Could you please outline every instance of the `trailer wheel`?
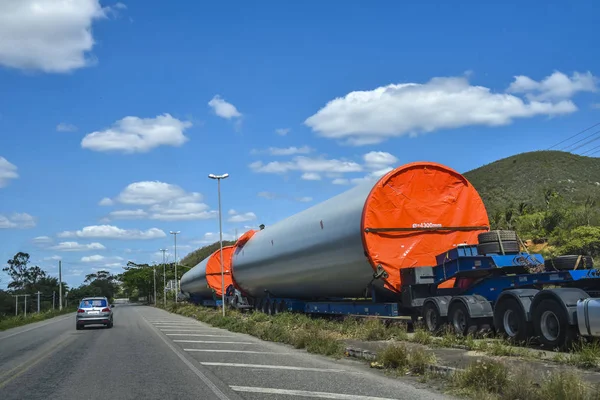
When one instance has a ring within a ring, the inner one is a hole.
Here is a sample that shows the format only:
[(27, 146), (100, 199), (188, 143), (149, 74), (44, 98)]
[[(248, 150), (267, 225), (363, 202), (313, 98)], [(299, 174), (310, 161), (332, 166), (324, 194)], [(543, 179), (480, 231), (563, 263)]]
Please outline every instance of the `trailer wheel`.
[(495, 309), (494, 312), (494, 324), (498, 332), (503, 335), (516, 342), (522, 342), (527, 340), (527, 338), (531, 336), (531, 327), (527, 322), (523, 311), (516, 300), (509, 298), (501, 301)]
[(552, 349), (556, 348), (565, 349), (569, 347), (575, 338), (576, 333), (573, 327), (569, 325), (566, 312), (562, 306), (555, 299), (543, 299), (533, 311), (533, 321), (536, 334), (540, 342), (544, 345)]
[(427, 302), (423, 307), (422, 312), (423, 318), (426, 326), (429, 332), (436, 334), (440, 332), (443, 326), (446, 322), (446, 318), (441, 316), (437, 306), (431, 302)]
[(448, 314), (451, 325), (457, 335), (465, 336), (469, 334), (473, 334), (477, 331), (478, 327), (477, 323), (471, 318), (467, 309), (465, 305), (462, 302), (458, 301), (452, 304)]

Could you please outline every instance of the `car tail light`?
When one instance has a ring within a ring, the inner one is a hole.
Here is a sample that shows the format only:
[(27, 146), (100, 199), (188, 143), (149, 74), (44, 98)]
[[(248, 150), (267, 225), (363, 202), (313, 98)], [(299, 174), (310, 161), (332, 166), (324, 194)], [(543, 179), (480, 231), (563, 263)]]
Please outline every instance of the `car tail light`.
[(81, 309), (79, 309), (78, 308), (77, 313), (85, 313), (85, 310)]
[(110, 308), (106, 307), (107, 308), (103, 308), (102, 311), (103, 312), (110, 312)]

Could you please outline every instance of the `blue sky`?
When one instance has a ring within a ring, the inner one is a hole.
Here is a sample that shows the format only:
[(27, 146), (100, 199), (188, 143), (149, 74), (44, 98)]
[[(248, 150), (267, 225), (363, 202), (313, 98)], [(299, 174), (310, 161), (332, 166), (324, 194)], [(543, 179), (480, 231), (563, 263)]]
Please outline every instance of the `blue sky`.
[[(399, 165), (417, 160), (441, 162), (462, 172), (519, 152), (544, 149), (600, 121), (598, 82), (600, 59), (597, 50), (597, 7), (593, 1), (549, 2), (453, 2), (339, 1), (179, 2), (175, 5), (153, 0), (106, 1), (84, 0), (62, 3), (50, 0), (0, 0), (0, 259), (3, 263), (18, 251), (30, 252), (32, 261), (56, 276), (58, 258), (63, 260), (63, 276), (69, 285), (78, 287), (87, 272), (107, 268), (118, 274), (126, 261), (145, 262), (161, 261), (160, 248), (174, 249), (170, 230), (180, 230), (178, 248), (181, 255), (218, 239), (217, 187), (207, 174), (231, 174), (222, 184), (225, 239), (263, 223), (269, 225)], [(0, 287), (8, 284), (8, 278), (0, 274)]]

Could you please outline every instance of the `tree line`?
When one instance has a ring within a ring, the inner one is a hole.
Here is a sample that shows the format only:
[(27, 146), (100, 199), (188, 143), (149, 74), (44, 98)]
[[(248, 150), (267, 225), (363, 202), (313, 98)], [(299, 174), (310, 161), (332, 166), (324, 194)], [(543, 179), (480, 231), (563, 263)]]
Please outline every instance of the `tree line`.
[(510, 203), (503, 209), (497, 209), (490, 217), (491, 228), (515, 230), (523, 240), (530, 240), (535, 244), (545, 244), (541, 251), (544, 255), (579, 254), (600, 257), (600, 199), (590, 196), (580, 203), (576, 203), (566, 199), (554, 189), (546, 189), (543, 193), (543, 206), (535, 206), (525, 202), (514, 204)]

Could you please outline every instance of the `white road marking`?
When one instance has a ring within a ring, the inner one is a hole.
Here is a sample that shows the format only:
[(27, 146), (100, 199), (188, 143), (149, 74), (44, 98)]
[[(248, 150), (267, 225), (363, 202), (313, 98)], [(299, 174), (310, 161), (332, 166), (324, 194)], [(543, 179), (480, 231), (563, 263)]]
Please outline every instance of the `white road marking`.
[(222, 344), (257, 344), (252, 342), (247, 342), (227, 341), (206, 341), (186, 340), (173, 340), (173, 342), (182, 343), (201, 343)]
[(317, 368), (307, 367), (284, 366), (278, 365), (249, 364), (235, 363), (206, 362), (200, 362), (200, 364), (210, 366), (222, 366), (241, 367), (254, 368), (277, 369), (282, 369), (303, 371), (326, 372), (347, 372), (349, 371), (338, 369)]
[(223, 335), (209, 334), (204, 334), (184, 333), (167, 333), (164, 335), (169, 336), (184, 336), (203, 337), (235, 337), (235, 336), (228, 335), (230, 336)]
[(326, 392), (320, 392), (297, 390), (291, 390), (271, 388), (236, 386), (229, 386), (232, 390), (240, 392), (248, 392), (257, 393), (276, 394), (297, 396), (329, 399), (352, 400), (397, 400), (395, 399), (378, 397), (343, 394)]
[(157, 331), (155, 327), (151, 325), (148, 321), (143, 318), (146, 323), (169, 348), (187, 365), (189, 369), (197, 375), (221, 400), (230, 400), (228, 396), (223, 393), (207, 376), (199, 370), (179, 351), (165, 338)]
[(69, 315), (64, 318), (53, 320), (47, 322), (34, 327), (16, 332), (2, 337), (0, 337), (0, 340), (8, 338), (17, 335), (36, 329), (46, 326), (53, 323), (62, 321), (74, 317), (71, 315)]
[(189, 349), (185, 348), (182, 350), (190, 352), (206, 352), (229, 353), (236, 353), (257, 354), (270, 354), (289, 355), (286, 353), (257, 351), (239, 350), (214, 349)]

